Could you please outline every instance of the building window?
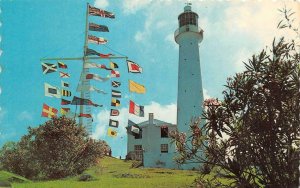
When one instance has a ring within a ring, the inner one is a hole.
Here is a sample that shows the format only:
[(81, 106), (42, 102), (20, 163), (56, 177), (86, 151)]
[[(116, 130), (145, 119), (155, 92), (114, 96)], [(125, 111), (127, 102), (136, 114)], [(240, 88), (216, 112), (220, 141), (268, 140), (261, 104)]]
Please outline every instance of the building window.
[(135, 156), (135, 160), (140, 160), (141, 161), (143, 157), (143, 154), (142, 145), (134, 145)]
[(167, 138), (168, 136), (168, 127), (166, 126), (161, 126), (161, 138)]
[(142, 139), (142, 133), (141, 130), (139, 134), (134, 134), (134, 138), (137, 139)]
[(161, 144), (161, 153), (168, 153), (168, 144)]

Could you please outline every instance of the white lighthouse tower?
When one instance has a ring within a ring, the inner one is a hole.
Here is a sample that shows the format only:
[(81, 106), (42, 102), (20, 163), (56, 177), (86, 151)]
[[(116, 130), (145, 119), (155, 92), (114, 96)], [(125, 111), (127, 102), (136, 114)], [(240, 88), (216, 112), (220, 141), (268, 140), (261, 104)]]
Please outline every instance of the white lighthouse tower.
[[(200, 64), (199, 45), (203, 38), (203, 31), (198, 25), (198, 17), (197, 13), (191, 11), (191, 4), (184, 7), (184, 12), (178, 16), (179, 28), (175, 31), (174, 35), (176, 43), (179, 45), (179, 58), (178, 81), (178, 87), (177, 110), (177, 127), (179, 132), (184, 132), (187, 134), (187, 138), (191, 135), (190, 130), (190, 122), (193, 117), (200, 117), (202, 113), (203, 93), (201, 74)], [(199, 165), (191, 164), (189, 165), (183, 165), (183, 169), (189, 169), (193, 167), (199, 167)]]

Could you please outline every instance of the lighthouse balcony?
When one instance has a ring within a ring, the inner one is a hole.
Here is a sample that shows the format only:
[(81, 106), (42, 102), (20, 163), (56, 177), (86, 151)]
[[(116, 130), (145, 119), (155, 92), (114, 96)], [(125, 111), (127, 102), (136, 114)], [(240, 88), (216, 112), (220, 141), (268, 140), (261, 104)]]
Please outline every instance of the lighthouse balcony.
[(174, 34), (175, 41), (178, 43), (179, 36), (184, 33), (189, 32), (197, 34), (199, 38), (199, 44), (202, 41), (203, 37), (203, 31), (200, 27), (193, 25), (187, 24), (189, 25), (186, 25), (182, 26), (175, 31)]

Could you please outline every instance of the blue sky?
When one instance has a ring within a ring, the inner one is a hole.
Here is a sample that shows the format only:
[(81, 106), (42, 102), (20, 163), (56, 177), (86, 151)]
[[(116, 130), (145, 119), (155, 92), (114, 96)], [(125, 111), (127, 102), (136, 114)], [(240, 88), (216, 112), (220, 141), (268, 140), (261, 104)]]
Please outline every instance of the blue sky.
[[(101, 108), (93, 108), (93, 138), (106, 140), (112, 147), (114, 156), (126, 155), (126, 132), (124, 128), (128, 118), (137, 122), (146, 120), (149, 112), (153, 112), (155, 118), (172, 123), (176, 122), (177, 79), (178, 65), (178, 47), (174, 40), (173, 35), (178, 26), (177, 17), (183, 10), (185, 1), (169, 0), (160, 1), (156, 0), (91, 0), (87, 1), (79, 0), (1, 0), (0, 26), (2, 55), (0, 59), (2, 70), (0, 77), (0, 84), (2, 91), (0, 98), (0, 146), (9, 141), (16, 141), (27, 132), (27, 126), (35, 127), (48, 119), (40, 117), (43, 103), (60, 109), (60, 99), (44, 97), (44, 82), (60, 87), (60, 79), (58, 73), (43, 75), (41, 69), (40, 59), (48, 57), (80, 57), (83, 53), (86, 3), (115, 13), (117, 19), (108, 19), (90, 16), (90, 21), (109, 26), (110, 33), (93, 33), (94, 35), (103, 37), (108, 40), (107, 46), (90, 44), (89, 47), (102, 53), (111, 53), (119, 55), (125, 55), (143, 67), (144, 74), (128, 74), (124, 60), (114, 60), (120, 65), (122, 100), (121, 98), (119, 135), (116, 139), (106, 136), (108, 124), (110, 105), (110, 95), (92, 94), (92, 100), (96, 103), (105, 105)], [(250, 2), (246, 1), (192, 1), (192, 10), (199, 14), (199, 25), (204, 31), (204, 39), (200, 45), (200, 56), (204, 93), (205, 97), (216, 97), (221, 98), (226, 78), (238, 72), (243, 70), (243, 62), (253, 54), (270, 45), (274, 36), (285, 36), (289, 38), (293, 35), (287, 32), (283, 33), (276, 29), (280, 16), (277, 10), (285, 5), (281, 2), (265, 1)], [(64, 80), (71, 84), (71, 91), (78, 96), (76, 89), (82, 62), (78, 61), (65, 61), (72, 78)], [(130, 98), (137, 103), (145, 106), (146, 118), (141, 118), (128, 115), (128, 104)], [(127, 86), (128, 78), (145, 85), (147, 89), (147, 93), (143, 95), (129, 93)], [(103, 83), (92, 81), (92, 85), (109, 93), (111, 89), (109, 81)], [(294, 9), (299, 17), (299, 2), (286, 2), (287, 6)], [(105, 77), (109, 72), (102, 70), (92, 70), (92, 72)], [(107, 65), (109, 61), (94, 61)], [(52, 64), (56, 61), (47, 61)]]

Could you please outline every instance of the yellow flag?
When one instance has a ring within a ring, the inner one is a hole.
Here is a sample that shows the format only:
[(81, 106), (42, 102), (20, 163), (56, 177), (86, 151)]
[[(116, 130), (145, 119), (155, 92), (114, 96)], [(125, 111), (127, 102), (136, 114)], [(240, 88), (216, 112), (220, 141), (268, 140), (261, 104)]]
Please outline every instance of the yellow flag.
[(144, 86), (137, 83), (131, 80), (129, 80), (129, 88), (130, 92), (135, 92), (141, 94), (145, 93), (146, 92), (146, 88)]
[(115, 137), (117, 136), (117, 132), (114, 130), (110, 128), (108, 128), (108, 133), (107, 131), (108, 136)]
[(61, 115), (67, 115), (70, 109), (71, 108), (62, 108), (60, 109)]

